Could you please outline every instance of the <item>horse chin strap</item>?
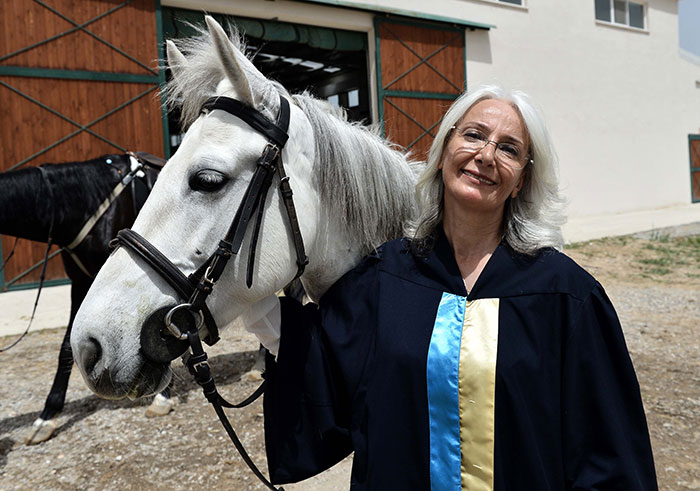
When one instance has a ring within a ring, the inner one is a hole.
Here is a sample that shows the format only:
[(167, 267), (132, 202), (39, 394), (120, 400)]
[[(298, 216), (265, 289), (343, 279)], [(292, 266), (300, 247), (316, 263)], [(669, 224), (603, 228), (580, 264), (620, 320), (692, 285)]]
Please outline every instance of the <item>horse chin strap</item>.
[[(264, 384), (247, 400), (239, 404), (230, 404), (217, 392), (200, 338), (199, 329), (204, 323), (207, 333), (205, 340), (210, 345), (219, 340), (218, 329), (206, 304), (206, 299), (221, 276), (230, 258), (239, 252), (248, 226), (256, 211), (247, 265), (246, 285), (250, 288), (252, 284), (256, 251), (267, 194), (276, 171), (280, 179), (279, 189), (286, 209), (294, 242), (297, 259), (297, 273), (294, 279), (300, 277), (308, 262), (293, 200), (293, 194), (282, 161), (282, 150), (287, 141), (290, 116), (289, 102), (280, 95), (280, 109), (275, 123), (271, 122), (259, 111), (237, 100), (225, 97), (214, 97), (204, 103), (202, 111), (222, 110), (241, 119), (254, 129), (267, 137), (268, 142), (256, 164), (256, 169), (225, 237), (220, 241), (216, 251), (193, 273), (188, 277), (151, 243), (131, 229), (119, 231), (114, 245), (123, 245), (140, 256), (145, 262), (162, 276), (186, 303), (182, 303), (172, 308), (165, 317), (165, 323), (168, 330), (182, 345), (189, 347), (190, 353), (183, 354), (183, 361), (202, 388), (206, 397), (212, 404), (223, 425), (245, 462), (262, 483), (270, 489), (277, 490), (262, 474), (251, 460), (224, 414), (223, 407), (242, 407), (250, 403), (263, 392)], [(181, 309), (187, 309), (196, 320), (183, 331), (172, 322), (175, 312)], [(149, 353), (145, 350), (142, 341), (142, 350), (148, 358)], [(155, 361), (167, 362), (171, 360), (159, 358)]]

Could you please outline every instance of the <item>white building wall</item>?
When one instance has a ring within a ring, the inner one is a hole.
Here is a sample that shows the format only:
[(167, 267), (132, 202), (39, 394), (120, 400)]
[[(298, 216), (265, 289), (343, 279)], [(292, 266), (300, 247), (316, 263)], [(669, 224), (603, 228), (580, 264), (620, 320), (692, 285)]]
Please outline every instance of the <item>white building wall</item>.
[[(700, 204), (691, 204), (688, 144), (687, 134), (700, 132), (700, 66), (681, 57), (678, 44), (677, 0), (649, 0), (647, 4), (647, 31), (642, 31), (607, 25), (595, 21), (593, 0), (526, 0), (526, 7), (519, 7), (486, 0), (361, 0), (354, 3), (384, 8), (420, 12), (428, 16), (442, 16), (495, 25), (495, 29), (467, 31), (467, 77), (469, 88), (484, 83), (494, 83), (527, 91), (542, 109), (559, 152), (562, 189), (569, 201), (570, 222), (565, 229), (566, 239), (573, 241), (700, 221)], [(283, 20), (365, 31), (373, 42), (374, 33), (369, 14), (311, 4), (285, 1), (211, 0), (194, 5), (186, 0), (164, 0), (163, 4), (201, 8), (263, 18), (278, 17)]]

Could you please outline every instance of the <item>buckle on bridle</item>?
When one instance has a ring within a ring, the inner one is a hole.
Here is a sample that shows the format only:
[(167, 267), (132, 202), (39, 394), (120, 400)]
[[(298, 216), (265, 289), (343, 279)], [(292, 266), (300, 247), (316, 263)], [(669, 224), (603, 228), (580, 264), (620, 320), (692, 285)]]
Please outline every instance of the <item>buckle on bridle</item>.
[(277, 144), (272, 142), (268, 142), (263, 150), (261, 157), (258, 161), (258, 165), (268, 165), (278, 159), (280, 155), (281, 151)]

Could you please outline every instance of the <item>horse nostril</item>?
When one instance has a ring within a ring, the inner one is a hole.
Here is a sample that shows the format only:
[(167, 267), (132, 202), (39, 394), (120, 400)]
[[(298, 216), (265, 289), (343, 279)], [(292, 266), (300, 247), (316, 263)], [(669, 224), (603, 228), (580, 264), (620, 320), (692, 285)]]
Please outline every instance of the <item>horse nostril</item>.
[(84, 370), (87, 374), (91, 373), (101, 359), (103, 351), (100, 343), (94, 337), (89, 337), (88, 339), (82, 342), (79, 347), (80, 360)]

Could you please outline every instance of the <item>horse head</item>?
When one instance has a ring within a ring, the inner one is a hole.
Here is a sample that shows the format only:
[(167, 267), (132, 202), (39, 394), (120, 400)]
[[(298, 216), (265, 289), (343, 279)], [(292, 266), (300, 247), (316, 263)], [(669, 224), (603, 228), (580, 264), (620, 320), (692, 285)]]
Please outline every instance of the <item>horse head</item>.
[[(168, 64), (174, 76), (168, 87), (169, 103), (181, 105), (183, 121), (189, 127), (179, 149), (162, 171), (132, 230), (147, 240), (185, 275), (197, 271), (210, 258), (228, 231), (253, 177), (260, 157), (266, 150), (270, 139), (246, 119), (217, 108), (202, 111), (215, 96), (234, 99), (268, 121), (276, 121), (284, 98), (289, 104), (288, 138), (280, 156), (293, 190), (299, 228), (310, 261), (301, 279), (311, 297), (317, 299), (336, 279), (379, 243), (400, 234), (403, 221), (411, 215), (414, 174), (402, 155), (365, 128), (350, 123), (306, 93), (292, 97), (281, 86), (265, 78), (244, 55), (236, 35), (230, 40), (214, 19), (206, 17), (208, 30), (178, 46), (168, 41)], [(104, 397), (138, 397), (158, 391), (169, 382), (169, 360), (151, 356), (142, 344), (142, 333), (151, 326), (162, 332), (165, 313), (186, 300), (146, 261), (127, 247), (119, 247), (100, 270), (76, 317), (71, 338), (75, 359), (89, 387)], [(254, 303), (282, 289), (298, 273), (298, 259), (285, 202), (277, 188), (281, 178), (275, 174), (263, 203), (258, 241), (252, 241), (254, 225), (247, 227), (239, 251), (232, 256), (206, 301), (208, 311), (220, 326), (226, 326)], [(250, 286), (245, 283), (251, 242), (255, 253)]]

